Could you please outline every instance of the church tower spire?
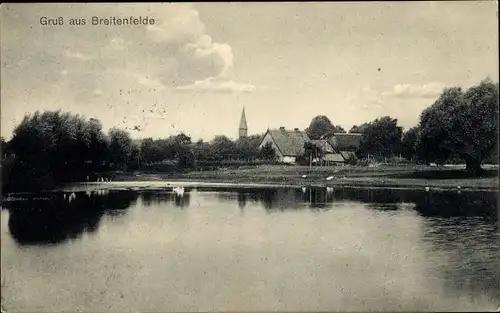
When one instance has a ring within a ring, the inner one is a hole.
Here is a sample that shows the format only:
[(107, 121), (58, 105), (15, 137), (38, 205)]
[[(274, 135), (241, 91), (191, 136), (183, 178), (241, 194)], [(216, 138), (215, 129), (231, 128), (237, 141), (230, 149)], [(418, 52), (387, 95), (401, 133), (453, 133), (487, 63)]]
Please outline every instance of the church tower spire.
[(240, 121), (239, 130), (239, 138), (247, 137), (248, 128), (247, 125), (246, 117), (245, 112), (245, 108), (243, 107)]

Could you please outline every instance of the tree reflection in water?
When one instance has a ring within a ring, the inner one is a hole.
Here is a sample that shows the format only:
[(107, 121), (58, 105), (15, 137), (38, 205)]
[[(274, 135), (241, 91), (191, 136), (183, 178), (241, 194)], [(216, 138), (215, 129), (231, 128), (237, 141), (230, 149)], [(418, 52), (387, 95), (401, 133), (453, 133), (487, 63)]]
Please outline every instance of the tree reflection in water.
[[(498, 295), (500, 276), (498, 270), (500, 263), (498, 259), (498, 194), (494, 192), (428, 192), (422, 191), (343, 188), (308, 187), (304, 188), (196, 188), (198, 192), (213, 191), (219, 201), (227, 201), (242, 210), (254, 203), (257, 209), (278, 215), (285, 210), (311, 210), (317, 212), (328, 210), (335, 211), (335, 204), (347, 205), (347, 209), (361, 209), (377, 214), (376, 210), (380, 211), (387, 210), (396, 216), (399, 210), (410, 207), (419, 213), (411, 216), (408, 223), (418, 223), (418, 232), (414, 248), (424, 250), (427, 264), (423, 266), (429, 270), (425, 276), (441, 275), (446, 285), (444, 289), (452, 295), (457, 292), (472, 297), (486, 295), (492, 298)], [(181, 196), (177, 195), (169, 190), (153, 190), (140, 192), (128, 191), (99, 191), (91, 193), (77, 193), (73, 196), (61, 193), (44, 194), (45, 199), (33, 197), (19, 201), (6, 202), (1, 206), (9, 211), (8, 227), (13, 238), (21, 245), (60, 243), (66, 240), (77, 238), (83, 234), (95, 232), (103, 216), (107, 215), (119, 219), (139, 197), (144, 208), (157, 206), (161, 209), (171, 206), (185, 208), (190, 205), (191, 196), (198, 201), (210, 200), (208, 194), (202, 195), (191, 194), (189, 189)], [(182, 216), (189, 211), (177, 212)]]
[(181, 195), (178, 195), (173, 192), (169, 191), (161, 190), (150, 190), (141, 192), (141, 198), (142, 202), (145, 207), (149, 207), (153, 205), (158, 205), (164, 203), (172, 203), (177, 207), (182, 208), (189, 207), (190, 203), (190, 190), (186, 188), (185, 193)]
[(4, 202), (2, 208), (7, 209), (9, 213), (8, 227), (13, 238), (19, 245), (35, 245), (54, 244), (77, 238), (86, 232), (91, 233), (97, 230), (101, 218), (105, 215), (116, 217), (125, 214), (127, 209), (137, 200), (137, 193), (128, 191), (106, 191), (99, 190), (91, 192), (63, 193), (55, 193), (39, 195), (33, 195), (23, 200)]
[(370, 209), (393, 211), (400, 210), (403, 203), (412, 204), (416, 211), (423, 216), (474, 216), (479, 215), (496, 220), (498, 213), (496, 208), (498, 197), (496, 192), (459, 192), (455, 191), (439, 192), (429, 192), (417, 190), (397, 189), (369, 189), (347, 188), (310, 187), (296, 188), (214, 188), (205, 187), (196, 189), (200, 191), (217, 192), (217, 198), (222, 201), (237, 202), (240, 209), (244, 208), (248, 201), (262, 204), (267, 212), (278, 211), (308, 209), (318, 211), (331, 209), (334, 203), (349, 201), (364, 203)]

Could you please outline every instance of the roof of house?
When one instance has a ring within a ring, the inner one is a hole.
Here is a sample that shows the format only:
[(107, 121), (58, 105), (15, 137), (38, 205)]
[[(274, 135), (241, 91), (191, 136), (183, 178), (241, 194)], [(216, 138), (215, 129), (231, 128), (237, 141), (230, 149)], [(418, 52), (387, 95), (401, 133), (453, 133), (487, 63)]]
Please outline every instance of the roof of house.
[(355, 159), (357, 158), (355, 153), (351, 151), (340, 151), (341, 154), (343, 158), (347, 160), (348, 159), (350, 158)]
[(310, 140), (306, 133), (302, 131), (298, 130), (272, 129), (269, 129), (268, 131), (283, 156), (298, 156), (304, 154), (304, 144)]
[(329, 141), (335, 148), (339, 150), (350, 149), (355, 149), (359, 148), (362, 137), (362, 134), (354, 133), (336, 133), (332, 136), (328, 138)]
[(324, 161), (333, 162), (343, 162), (345, 161), (344, 157), (340, 154), (338, 153), (332, 154), (334, 153), (330, 153), (323, 156), (322, 158)]
[(328, 140), (324, 139), (319, 139), (317, 140), (311, 140), (311, 143), (320, 148), (324, 146), (327, 142), (328, 144)]

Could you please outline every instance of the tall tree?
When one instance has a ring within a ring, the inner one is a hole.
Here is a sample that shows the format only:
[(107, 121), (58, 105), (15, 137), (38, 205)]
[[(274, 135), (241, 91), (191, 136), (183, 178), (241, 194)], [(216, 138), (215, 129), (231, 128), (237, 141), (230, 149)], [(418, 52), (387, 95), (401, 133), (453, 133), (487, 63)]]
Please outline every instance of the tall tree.
[(123, 169), (127, 164), (131, 156), (133, 148), (133, 143), (128, 132), (116, 128), (112, 128), (109, 132), (110, 141), (109, 152), (109, 159), (113, 166), (117, 168)]
[(361, 125), (360, 129), (363, 135), (361, 140), (359, 149), (362, 156), (371, 156), (377, 158), (385, 158), (400, 154), (402, 134), (402, 128), (397, 125), (397, 119), (386, 116), (384, 117), (378, 118), (371, 122)]
[(416, 159), (417, 158), (416, 145), (417, 140), (419, 133), (419, 128), (417, 127), (413, 127), (406, 131), (403, 135), (403, 137), (401, 151), (402, 156), (408, 160), (412, 161)]
[(262, 135), (251, 135), (253, 136), (242, 137), (238, 138), (235, 143), (236, 154), (237, 153), (241, 159), (252, 159), (258, 156), (259, 151), (258, 147), (262, 139)]
[(349, 131), (349, 133), (360, 133), (360, 134), (364, 133), (365, 129), (369, 126), (369, 123), (364, 123), (361, 125), (356, 125), (352, 126), (352, 127)]
[(103, 165), (108, 144), (108, 139), (102, 132), (100, 121), (93, 119), (88, 120), (81, 116), (61, 111), (47, 111), (42, 113), (38, 111), (31, 115), (26, 115), (21, 123), (14, 129), (13, 136), (9, 143), (10, 156), (9, 161), (9, 174), (2, 176), (2, 181), (10, 188), (15, 189), (46, 188), (50, 187), (55, 183), (63, 181), (84, 179), (85, 175)]
[(215, 136), (210, 145), (210, 150), (211, 150), (210, 154), (212, 155), (213, 159), (220, 160), (230, 157), (236, 157), (236, 146), (234, 142), (230, 140), (227, 136), (220, 135)]
[(266, 160), (275, 160), (276, 156), (276, 151), (275, 151), (271, 142), (268, 142), (260, 149), (259, 154), (259, 158)]
[(305, 142), (304, 145), (304, 152), (302, 156), (302, 161), (308, 164), (312, 164), (311, 162), (315, 159), (319, 159), (323, 156), (323, 152), (321, 148), (314, 144), (310, 142)]
[(0, 137), (0, 149), (2, 159), (5, 153), (6, 154), (8, 151), (8, 146), (6, 140), (5, 141), (4, 137)]
[(327, 136), (334, 133), (345, 133), (345, 130), (340, 126), (334, 126), (328, 117), (320, 115), (315, 117), (311, 120), (310, 124), (306, 131), (306, 132), (311, 140), (319, 139), (323, 136)]
[(443, 161), (456, 154), (466, 162), (467, 172), (478, 176), (482, 171), (481, 166), (482, 161), (490, 155), (495, 148), (498, 138), (498, 83), (493, 83), (491, 79), (487, 79), (470, 88), (464, 93), (461, 87), (446, 88), (434, 104), (422, 112), (420, 119), (420, 135), (417, 142), (418, 153), (428, 162), (433, 161)]

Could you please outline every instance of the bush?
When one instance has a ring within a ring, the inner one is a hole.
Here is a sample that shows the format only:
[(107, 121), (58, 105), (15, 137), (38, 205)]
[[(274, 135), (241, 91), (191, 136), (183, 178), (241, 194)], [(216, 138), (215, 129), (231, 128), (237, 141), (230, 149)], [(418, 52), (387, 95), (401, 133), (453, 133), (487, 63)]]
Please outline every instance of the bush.
[(349, 157), (345, 160), (347, 165), (356, 165), (358, 164), (358, 160), (355, 156), (351, 155), (349, 155)]

